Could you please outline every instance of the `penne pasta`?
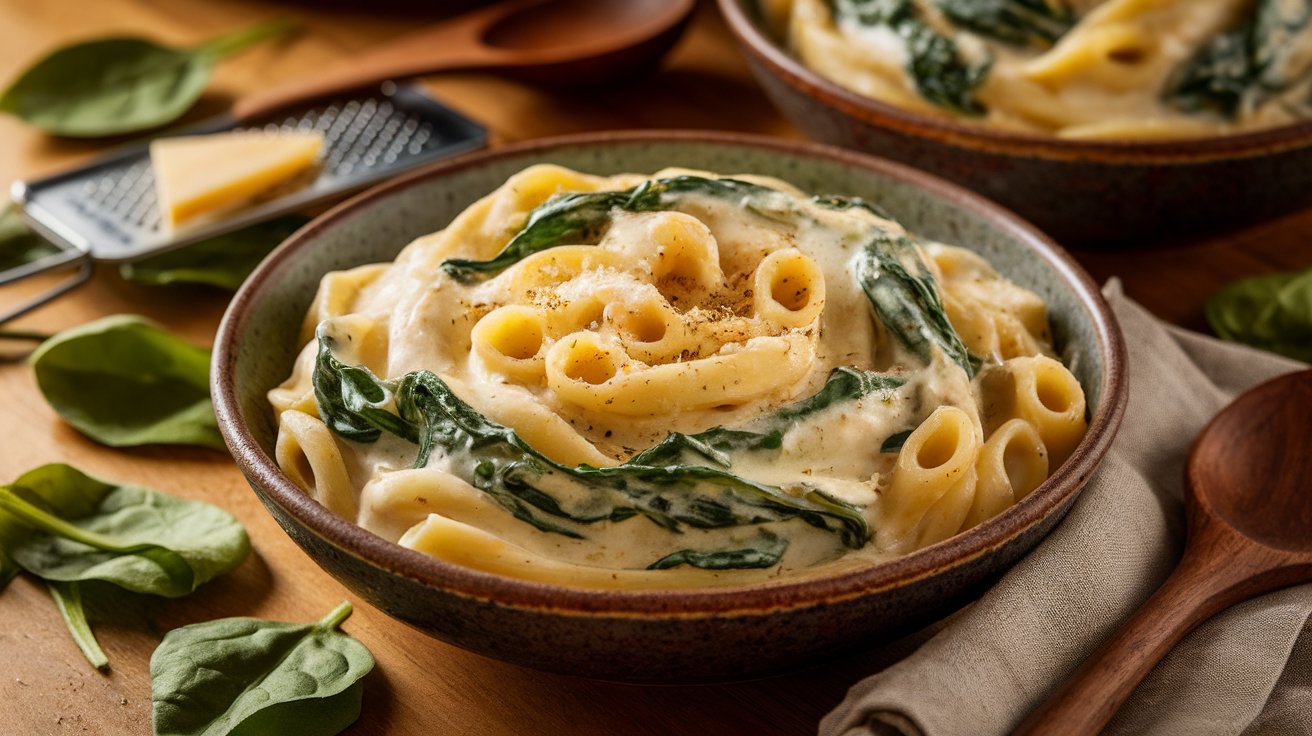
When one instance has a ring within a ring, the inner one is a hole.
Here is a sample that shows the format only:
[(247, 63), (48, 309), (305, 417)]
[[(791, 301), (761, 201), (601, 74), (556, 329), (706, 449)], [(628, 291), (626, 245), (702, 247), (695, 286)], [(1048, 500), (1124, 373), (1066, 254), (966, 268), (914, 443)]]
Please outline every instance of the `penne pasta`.
[(290, 479), (326, 507), (384, 538), (460, 566), (563, 586), (652, 589), (762, 583), (871, 563), (943, 541), (1003, 510), (1039, 484), (1083, 436), (1083, 394), (1073, 376), (1054, 358), (1044, 302), (965, 249), (924, 244), (859, 200), (810, 196), (779, 180), (674, 169), (651, 175), (595, 176), (539, 165), (512, 177), (442, 230), (410, 243), (394, 264), (330, 274), (310, 310), (311, 325), (289, 378), (267, 395), (279, 418), (276, 458)]
[(878, 3), (779, 0), (765, 4), (770, 25), (781, 29), (784, 43), (814, 71), (857, 93), (918, 112), (1006, 130), (1084, 140), (1182, 138), (1219, 135), (1289, 123), (1312, 116), (1312, 16), (1305, 0), (1047, 0), (1041, 3), (1018, 0), (890, 0)]

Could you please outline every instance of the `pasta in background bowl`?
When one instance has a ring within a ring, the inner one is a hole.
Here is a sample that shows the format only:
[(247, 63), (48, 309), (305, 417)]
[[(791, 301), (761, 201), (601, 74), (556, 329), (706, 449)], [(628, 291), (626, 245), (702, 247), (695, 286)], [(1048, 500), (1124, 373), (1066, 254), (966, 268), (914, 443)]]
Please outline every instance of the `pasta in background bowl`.
[[(667, 133), (566, 138), (463, 158), (375, 190), (321, 218), (272, 255), (234, 300), (216, 342), (214, 391), (222, 426), (242, 470), (279, 523), (327, 570), (387, 612), (452, 643), (525, 665), (612, 679), (671, 682), (775, 672), (875, 636), (887, 637), (949, 609), (1034, 544), (1062, 515), (1108, 445), (1123, 403), (1119, 338), (1096, 289), (1068, 259), (1013, 217), (945, 184), (894, 166), (832, 149), (728, 136)], [(1065, 402), (1076, 422), (1046, 426), (1018, 405), (1016, 388), (1037, 377), (1051, 406)], [(1012, 474), (980, 472), (991, 443), (1009, 451)], [(1034, 489), (1013, 506), (1010, 487), (976, 493), (1004, 475)], [(880, 207), (923, 239), (969, 245), (917, 247)], [(1019, 460), (1052, 456), (1052, 476)], [(949, 470), (953, 480), (925, 476), (925, 469)], [(728, 179), (709, 171), (753, 172)], [(768, 652), (751, 643), (778, 639)]]
[(1155, 244), (1249, 224), (1312, 205), (1312, 6), (1304, 0), (1047, 0), (717, 0), (761, 84), (778, 107), (812, 138), (911, 163), (975, 190), (1024, 215), (1061, 242), (1100, 247)]
[(936, 0), (762, 0), (763, 11), (776, 32), (807, 65), (850, 90), (903, 107), (996, 128), (1075, 139), (1127, 140), (1218, 135), (1290, 124), (1312, 117), (1312, 3), (1303, 0)]

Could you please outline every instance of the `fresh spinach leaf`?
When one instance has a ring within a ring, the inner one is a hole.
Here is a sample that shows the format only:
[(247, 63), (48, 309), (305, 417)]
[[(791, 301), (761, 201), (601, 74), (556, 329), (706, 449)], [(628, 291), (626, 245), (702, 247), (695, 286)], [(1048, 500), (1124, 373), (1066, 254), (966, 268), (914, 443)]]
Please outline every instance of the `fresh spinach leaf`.
[(238, 520), (210, 504), (179, 498), (141, 486), (121, 485), (93, 478), (67, 465), (51, 464), (29, 471), (8, 486), (0, 487), (0, 589), (21, 569), (44, 579), (74, 640), (92, 665), (101, 670), (109, 665), (88, 624), (82, 602), (82, 583), (101, 580), (129, 591), (172, 597), (185, 595), (203, 583), (236, 567), (249, 554), (249, 540)]
[(1222, 289), (1207, 302), (1205, 312), (1209, 323), (1218, 336), (1312, 363), (1312, 268), (1306, 271), (1255, 277), (1241, 280)]
[(97, 442), (116, 447), (161, 443), (198, 445), (225, 450), (209, 394), (209, 351), (179, 339), (152, 323), (132, 315), (115, 315), (64, 331), (37, 347), (30, 359), (38, 386), (51, 406), (69, 423)]
[(235, 291), (265, 256), (310, 219), (302, 215), (288, 215), (196, 243), (182, 248), (121, 265), (120, 274), (124, 279), (150, 285), (205, 285)]
[(1012, 45), (1049, 47), (1072, 27), (1077, 19), (1073, 8), (1061, 0), (936, 0), (936, 4), (953, 23), (961, 27)]
[(1176, 106), (1190, 112), (1209, 111), (1235, 118), (1306, 79), (1312, 68), (1302, 59), (1300, 50), (1312, 41), (1312, 4), (1305, 1), (1257, 0), (1247, 16), (1234, 28), (1217, 35), (1183, 66), (1165, 97)]
[(142, 486), (117, 484), (91, 477), (68, 465), (49, 464), (30, 471), (0, 490), (0, 517), (5, 517), (7, 534), (0, 541), (6, 554), (21, 568), (48, 581), (69, 582), (101, 580), (130, 591), (172, 597), (188, 594), (201, 584), (236, 567), (249, 554), (249, 540), (242, 525), (228, 513), (208, 503), (177, 497)]
[(55, 134), (74, 137), (101, 137), (149, 129), (175, 121), (195, 103), (208, 83), (216, 61), (257, 42), (288, 33), (293, 27), (285, 22), (271, 22), (225, 35), (188, 49), (165, 47), (145, 39), (128, 37), (108, 38), (75, 44), (52, 52), (22, 73), (0, 97), (0, 110), (18, 116), (32, 125)]
[(933, 104), (966, 116), (980, 116), (988, 110), (975, 96), (975, 92), (987, 77), (992, 65), (992, 58), (973, 63), (967, 60), (954, 40), (941, 34), (921, 18), (912, 0), (829, 0), (835, 17), (868, 26), (883, 25), (894, 31), (905, 43), (908, 52), (907, 71), (921, 96)]
[[(332, 338), (321, 328), (313, 384), (320, 415), (331, 429), (349, 439), (369, 443), (384, 431), (420, 445), (414, 466), (424, 467), (433, 451), (442, 453), (451, 463), (450, 471), (485, 493), (513, 515), (541, 530), (578, 538), (583, 535), (555, 520), (585, 525), (603, 521), (618, 521), (640, 515), (676, 533), (685, 525), (703, 529), (750, 525), (795, 518), (839, 535), (846, 545), (859, 549), (870, 535), (866, 520), (857, 509), (810, 485), (783, 488), (748, 480), (721, 469), (699, 466), (625, 464), (611, 467), (569, 466), (554, 462), (532, 448), (511, 429), (490, 421), (456, 396), (436, 374), (421, 369), (389, 382), (377, 379), (367, 368), (345, 365), (334, 356)], [(573, 481), (592, 491), (585, 501), (562, 502), (549, 491), (561, 481)]]
[(296, 734), (300, 736), (333, 736), (358, 719), (363, 695), (363, 677), (374, 668), (374, 659), (365, 646), (338, 628), (353, 610), (349, 602), (344, 602), (316, 624), (299, 625), (248, 618), (229, 618), (186, 626), (169, 632), (151, 657), (152, 719), (155, 736), (200, 736)]
[(55, 581), (47, 581), (47, 586), (58, 609), (77, 645), (92, 666), (99, 670), (108, 670), (109, 663), (108, 658), (100, 646), (91, 629), (85, 613), (79, 584)]
[(936, 280), (920, 255), (913, 240), (906, 236), (892, 236), (876, 230), (854, 261), (855, 276), (880, 320), (892, 335), (924, 363), (931, 362), (933, 349), (937, 348), (951, 361), (962, 367), (968, 376), (974, 376), (977, 366), (950, 322), (938, 291)]
[(7, 204), (0, 212), (0, 273), (35, 262), (60, 252), (56, 247), (31, 231), (23, 220), (17, 208), (12, 204)]
[(0, 340), (9, 340), (13, 341), (41, 343), (51, 339), (53, 335), (33, 331), (17, 330), (0, 330)]

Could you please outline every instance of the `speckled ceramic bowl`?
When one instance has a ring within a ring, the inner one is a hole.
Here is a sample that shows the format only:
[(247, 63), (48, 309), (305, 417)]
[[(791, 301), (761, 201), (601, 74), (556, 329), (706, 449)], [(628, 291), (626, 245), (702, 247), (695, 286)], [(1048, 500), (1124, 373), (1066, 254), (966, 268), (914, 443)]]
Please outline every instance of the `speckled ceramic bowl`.
[[(929, 622), (967, 600), (1040, 540), (1061, 518), (1111, 443), (1125, 400), (1122, 338), (1097, 288), (1070, 258), (1027, 224), (970, 193), (900, 166), (832, 147), (700, 132), (596, 135), (555, 139), (466, 156), (378, 187), (330, 211), (300, 231), (266, 260), (236, 295), (218, 332), (213, 365), (213, 394), (221, 428), (237, 463), (269, 511), (312, 558), (364, 600), (438, 638), (483, 654), (528, 666), (606, 679), (653, 682), (684, 682), (746, 677), (794, 668), (871, 639), (887, 638)], [(289, 375), (304, 312), (325, 272), (393, 258), (412, 238), (445, 227), (453, 216), (526, 166), (549, 161), (592, 173), (649, 172), (674, 165), (724, 172), (775, 175), (809, 191), (857, 195), (875, 200), (921, 235), (970, 247), (982, 253), (1010, 278), (1037, 292), (1049, 303), (1056, 340), (1087, 392), (1091, 427), (1075, 455), (1044, 484), (1007, 512), (953, 539), (870, 569), (808, 581), (692, 592), (619, 592), (571, 589), (511, 579), (453, 566), (390, 543), (329, 512), (292, 484), (272, 459), (276, 428), (264, 393)]]
[(740, 43), (757, 78), (778, 107), (811, 138), (911, 164), (968, 187), (1016, 211), (1064, 244), (1097, 247), (1163, 244), (1246, 225), (1312, 205), (1312, 121), (1233, 136), (1147, 142), (1079, 141), (1010, 133), (912, 112), (856, 94), (819, 75), (778, 45), (758, 23), (754, 0), (717, 0), (729, 25)]

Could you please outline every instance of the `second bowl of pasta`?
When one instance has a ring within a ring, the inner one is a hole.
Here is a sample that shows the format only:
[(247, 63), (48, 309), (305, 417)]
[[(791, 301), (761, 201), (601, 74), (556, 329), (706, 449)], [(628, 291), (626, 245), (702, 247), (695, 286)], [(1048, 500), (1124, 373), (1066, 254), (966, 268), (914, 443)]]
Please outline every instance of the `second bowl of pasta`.
[[(1124, 400), (1118, 334), (1096, 289), (1066, 257), (1021, 222), (960, 190), (901, 168), (834, 149), (706, 134), (631, 134), (550, 141), (464, 158), (373, 191), (319, 219), (271, 257), (237, 296), (220, 331), (215, 357), (216, 405), (229, 443), (249, 480), (281, 525), (326, 569), (391, 614), (455, 644), (531, 666), (613, 679), (664, 681), (737, 677), (790, 667), (876, 635), (889, 635), (945, 610), (1023, 553), (1059, 519), (1109, 444)], [(751, 645), (778, 636), (768, 653)]]
[(760, 83), (779, 107), (812, 138), (908, 162), (980, 192), (1027, 217), (1062, 242), (1101, 247), (1167, 242), (1256, 222), (1312, 204), (1312, 6), (1302, 0), (1004, 0), (718, 0)]

